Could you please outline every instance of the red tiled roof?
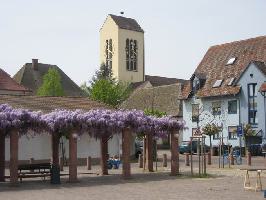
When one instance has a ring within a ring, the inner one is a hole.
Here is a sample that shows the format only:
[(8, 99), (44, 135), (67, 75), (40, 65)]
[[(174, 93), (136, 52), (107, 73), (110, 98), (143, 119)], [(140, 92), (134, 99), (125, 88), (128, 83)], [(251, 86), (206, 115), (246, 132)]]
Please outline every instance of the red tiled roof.
[[(229, 79), (234, 78), (238, 80), (241, 75), (245, 70), (249, 63), (253, 61), (257, 61), (266, 62), (266, 36), (262, 36), (254, 38), (227, 43), (210, 47), (195, 71), (195, 74), (205, 74), (206, 78), (206, 81), (203, 87), (198, 91), (196, 95), (200, 97), (206, 97), (226, 95), (235, 95), (240, 91), (240, 87), (235, 85), (231, 86), (227, 85)], [(191, 91), (190, 83), (187, 83), (183, 90), (183, 94), (182, 98), (187, 99)], [(220, 80), (223, 79), (222, 87), (214, 88), (212, 87), (216, 80)], [(236, 58), (235, 62), (231, 65), (227, 65), (228, 60), (233, 57)]]
[(30, 90), (19, 84), (13, 79), (11, 78), (9, 74), (7, 74), (4, 70), (0, 69), (0, 90), (5, 90), (16, 91), (20, 91), (29, 92)]

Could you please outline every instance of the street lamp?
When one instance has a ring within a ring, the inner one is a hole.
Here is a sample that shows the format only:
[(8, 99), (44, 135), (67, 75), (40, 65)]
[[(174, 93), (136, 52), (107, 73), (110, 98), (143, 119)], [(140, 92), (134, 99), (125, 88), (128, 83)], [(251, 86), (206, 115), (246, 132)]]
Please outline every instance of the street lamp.
[[(264, 82), (260, 87), (259, 91), (264, 98), (264, 112), (265, 110), (264, 115), (265, 123), (264, 121), (265, 125), (264, 123), (265, 127), (263, 137), (263, 142), (261, 143), (266, 144), (266, 137), (265, 139), (266, 132), (265, 134), (266, 130), (266, 109), (265, 111), (266, 107), (266, 102), (265, 104), (266, 96), (266, 82)], [(266, 145), (262, 145), (262, 147), (266, 147)], [(266, 149), (261, 149), (264, 151), (266, 151)]]

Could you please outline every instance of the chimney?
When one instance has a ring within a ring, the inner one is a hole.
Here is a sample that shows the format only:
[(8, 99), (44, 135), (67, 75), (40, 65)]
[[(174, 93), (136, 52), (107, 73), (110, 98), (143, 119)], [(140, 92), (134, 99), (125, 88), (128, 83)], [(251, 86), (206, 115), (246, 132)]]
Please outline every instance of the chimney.
[(32, 65), (33, 69), (37, 71), (38, 69), (38, 59), (32, 59)]

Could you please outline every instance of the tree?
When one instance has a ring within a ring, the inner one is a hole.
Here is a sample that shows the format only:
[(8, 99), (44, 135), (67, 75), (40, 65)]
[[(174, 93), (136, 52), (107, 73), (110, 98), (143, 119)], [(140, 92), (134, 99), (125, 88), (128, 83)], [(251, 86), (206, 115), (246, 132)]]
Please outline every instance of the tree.
[(220, 132), (220, 126), (219, 128), (216, 124), (212, 123), (207, 123), (202, 129), (203, 134), (208, 135), (210, 140), (210, 150), (212, 147), (211, 137), (216, 134)]
[(244, 124), (243, 129), (243, 134), (245, 142), (245, 148), (247, 148), (248, 140), (248, 139), (250, 136), (254, 136), (256, 135), (256, 131), (252, 128), (251, 124)]
[(166, 112), (162, 112), (158, 110), (150, 109), (145, 109), (144, 111), (145, 115), (159, 117), (163, 117), (167, 115)]
[(93, 85), (90, 89), (89, 97), (94, 100), (96, 100), (102, 102), (115, 108), (117, 108), (120, 103), (126, 99), (129, 95), (131, 90), (127, 83), (125, 84), (121, 82), (114, 82), (110, 80), (106, 79), (98, 79), (100, 80), (96, 80)]
[(47, 73), (43, 76), (43, 83), (40, 87), (37, 92), (37, 95), (42, 96), (63, 96), (64, 94), (64, 92), (61, 83), (61, 78), (59, 72), (54, 68), (50, 68)]
[(102, 63), (99, 70), (96, 71), (94, 76), (93, 76), (91, 81), (90, 82), (91, 87), (98, 81), (96, 80), (100, 80), (104, 79), (108, 80), (112, 82), (116, 82), (116, 80), (113, 76), (113, 73), (111, 68), (103, 63)]

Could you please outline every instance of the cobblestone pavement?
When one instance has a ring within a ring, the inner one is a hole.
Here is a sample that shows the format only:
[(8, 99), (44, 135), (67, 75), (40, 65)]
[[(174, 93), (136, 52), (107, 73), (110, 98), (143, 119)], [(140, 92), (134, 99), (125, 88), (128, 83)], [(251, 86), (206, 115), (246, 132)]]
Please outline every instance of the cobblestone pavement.
[[(207, 169), (209, 176), (208, 178), (192, 178), (188, 175), (191, 167), (185, 167), (183, 161), (183, 156), (180, 156), (180, 167), (182, 176), (175, 177), (169, 176), (170, 168), (162, 168), (160, 162), (158, 165), (158, 171), (153, 173), (143, 172), (143, 170), (138, 168), (136, 163), (132, 164), (132, 179), (126, 180), (121, 179), (121, 170), (109, 170), (110, 175), (106, 176), (98, 175), (99, 171), (99, 166), (93, 166), (93, 170), (87, 172), (83, 167), (79, 167), (79, 183), (67, 183), (67, 176), (62, 177), (62, 185), (51, 185), (48, 180), (44, 181), (38, 179), (26, 180), (17, 187), (9, 187), (8, 183), (0, 183), (0, 200), (87, 200), (91, 199), (104, 200), (123, 200), (127, 199), (148, 200), (167, 199), (196, 200), (217, 200), (222, 199), (227, 200), (242, 200), (247, 199), (252, 200), (263, 199), (263, 192), (243, 191), (244, 171), (238, 169), (238, 165), (231, 168), (218, 169), (216, 163)], [(264, 160), (261, 158), (254, 158), (253, 161), (258, 166), (263, 166)], [(262, 182), (263, 188), (266, 188), (266, 172), (262, 172)], [(251, 184), (255, 184), (255, 173), (251, 173)], [(67, 169), (63, 172), (67, 174)]]

